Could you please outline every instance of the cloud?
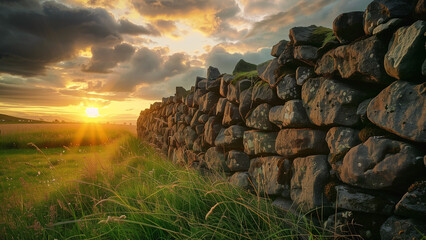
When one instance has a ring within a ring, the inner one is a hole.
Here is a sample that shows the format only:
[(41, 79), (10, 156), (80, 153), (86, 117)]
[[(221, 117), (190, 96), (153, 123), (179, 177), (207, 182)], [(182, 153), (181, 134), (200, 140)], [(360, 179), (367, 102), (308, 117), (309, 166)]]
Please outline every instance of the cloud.
[(152, 83), (165, 81), (170, 77), (174, 76), (187, 71), (190, 67), (188, 55), (184, 53), (175, 53), (171, 55), (168, 55), (168, 49), (164, 48), (151, 49), (144, 47), (136, 52), (130, 61), (128, 69), (121, 72), (106, 84), (106, 91), (131, 92), (137, 85), (145, 83)]
[(148, 24), (147, 28), (133, 24), (127, 20), (121, 20), (117, 22), (111, 14), (102, 8), (72, 8), (53, 1), (47, 1), (40, 4), (35, 1), (21, 1), (13, 3), (6, 1), (0, 2), (0, 37), (0, 72), (26, 76), (32, 76), (44, 73), (47, 65), (69, 59), (76, 56), (79, 50), (94, 45), (101, 47), (111, 46), (122, 42), (122, 34), (138, 34), (159, 35)]
[(123, 62), (129, 60), (135, 51), (135, 47), (125, 43), (117, 45), (113, 48), (96, 47), (92, 47), (92, 57), (90, 63), (82, 65), (82, 70), (86, 72), (90, 72), (105, 73), (111, 72), (110, 68), (111, 69), (115, 67), (118, 63)]

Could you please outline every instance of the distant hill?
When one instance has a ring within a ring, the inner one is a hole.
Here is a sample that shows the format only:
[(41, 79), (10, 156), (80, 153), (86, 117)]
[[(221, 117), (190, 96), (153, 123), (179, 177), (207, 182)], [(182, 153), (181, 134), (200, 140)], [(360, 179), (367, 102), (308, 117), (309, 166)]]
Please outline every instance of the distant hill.
[(45, 121), (44, 121), (29, 119), (15, 117), (3, 114), (0, 114), (0, 124), (3, 123), (45, 123)]

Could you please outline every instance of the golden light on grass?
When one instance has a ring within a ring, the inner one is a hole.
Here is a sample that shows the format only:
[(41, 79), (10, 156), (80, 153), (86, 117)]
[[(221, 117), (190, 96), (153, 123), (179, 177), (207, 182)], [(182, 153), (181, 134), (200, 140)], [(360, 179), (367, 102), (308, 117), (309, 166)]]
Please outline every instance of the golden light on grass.
[(85, 110), (86, 116), (90, 118), (96, 118), (100, 116), (99, 113), (99, 112), (98, 108), (94, 107), (87, 107)]

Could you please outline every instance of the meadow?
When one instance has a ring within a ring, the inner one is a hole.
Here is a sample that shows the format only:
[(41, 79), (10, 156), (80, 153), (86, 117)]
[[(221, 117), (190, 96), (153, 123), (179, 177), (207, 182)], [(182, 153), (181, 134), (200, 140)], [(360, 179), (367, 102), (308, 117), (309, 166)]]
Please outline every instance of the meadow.
[[(31, 128), (26, 136), (26, 131), (2, 133), (2, 139), (0, 181), (0, 239), (278, 239), (325, 239), (330, 234), (323, 229), (317, 227), (303, 215), (293, 215), (282, 211), (272, 206), (270, 199), (234, 187), (226, 182), (224, 176), (217, 173), (202, 175), (196, 170), (183, 166), (177, 166), (158, 154), (155, 149), (137, 139), (131, 130), (120, 129), (114, 126), (111, 130), (104, 126), (92, 126), (93, 130), (75, 131), (81, 127), (64, 127), (60, 129), (44, 125), (44, 129)], [(96, 141), (89, 144), (79, 144), (68, 140), (83, 139), (104, 139), (91, 136), (100, 127), (107, 137), (108, 141)], [(56, 136), (59, 143), (55, 145), (47, 141), (47, 136)], [(3, 137), (19, 144), (9, 146)], [(34, 144), (23, 144), (30, 139)], [(39, 147), (35, 142), (46, 145)]]

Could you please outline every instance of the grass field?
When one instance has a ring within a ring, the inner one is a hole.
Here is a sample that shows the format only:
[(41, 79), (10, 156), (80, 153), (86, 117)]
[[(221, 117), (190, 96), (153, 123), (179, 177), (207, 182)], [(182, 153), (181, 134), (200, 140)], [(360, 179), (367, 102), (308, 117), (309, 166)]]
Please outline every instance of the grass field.
[(150, 147), (142, 143), (132, 134), (122, 132), (121, 136), (101, 145), (45, 148), (2, 149), (0, 181), (1, 188), (0, 217), (0, 239), (274, 239), (278, 238), (295, 239), (301, 237), (305, 239), (317, 239), (324, 238), (324, 230), (317, 228), (305, 218), (285, 214), (272, 206), (270, 201), (229, 185), (221, 175), (202, 176), (195, 170), (173, 164), (159, 155)]

